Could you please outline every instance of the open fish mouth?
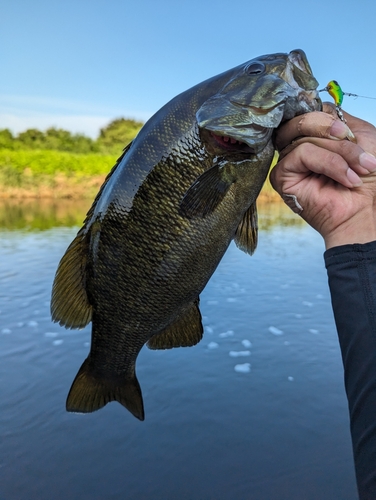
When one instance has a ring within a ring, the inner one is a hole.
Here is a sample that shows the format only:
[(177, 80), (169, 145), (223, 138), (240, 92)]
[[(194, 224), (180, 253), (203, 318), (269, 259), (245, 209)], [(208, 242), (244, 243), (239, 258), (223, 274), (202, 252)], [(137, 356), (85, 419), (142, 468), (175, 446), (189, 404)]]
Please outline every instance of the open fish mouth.
[(201, 130), (201, 134), (205, 137), (205, 142), (210, 144), (216, 151), (218, 153), (244, 153), (253, 154), (255, 153), (255, 149), (251, 147), (246, 143), (228, 135), (226, 135), (207, 130)]
[(213, 138), (216, 143), (216, 144), (225, 149), (231, 151), (243, 151), (245, 150), (252, 151), (252, 150), (247, 144), (232, 137), (225, 135), (220, 135), (213, 133), (215, 132), (210, 132), (210, 136)]

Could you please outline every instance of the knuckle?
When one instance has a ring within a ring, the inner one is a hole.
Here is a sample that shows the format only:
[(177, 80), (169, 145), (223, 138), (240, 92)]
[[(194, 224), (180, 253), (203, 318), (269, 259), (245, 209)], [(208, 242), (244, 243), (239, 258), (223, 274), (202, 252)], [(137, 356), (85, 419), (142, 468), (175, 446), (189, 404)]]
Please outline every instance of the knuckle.
[(323, 112), (312, 112), (302, 116), (299, 125), (299, 131), (301, 135), (306, 136), (322, 138), (325, 137), (329, 137), (330, 133), (329, 132), (331, 127), (334, 120), (333, 116)]
[(342, 158), (336, 153), (334, 153), (330, 151), (325, 151), (325, 158), (323, 158), (324, 164), (326, 169), (333, 170), (338, 169), (339, 165), (342, 164)]
[(300, 158), (302, 159), (313, 156), (317, 151), (317, 146), (309, 142), (301, 142), (296, 148), (297, 153), (298, 153)]
[(358, 147), (353, 143), (349, 141), (345, 140), (343, 141), (341, 141), (339, 145), (339, 150), (340, 154), (344, 157), (347, 156), (351, 156), (355, 153), (354, 152)]
[(323, 105), (323, 112), (331, 115), (336, 118), (338, 118), (337, 115), (336, 111), (335, 106), (333, 103), (329, 102), (324, 102)]

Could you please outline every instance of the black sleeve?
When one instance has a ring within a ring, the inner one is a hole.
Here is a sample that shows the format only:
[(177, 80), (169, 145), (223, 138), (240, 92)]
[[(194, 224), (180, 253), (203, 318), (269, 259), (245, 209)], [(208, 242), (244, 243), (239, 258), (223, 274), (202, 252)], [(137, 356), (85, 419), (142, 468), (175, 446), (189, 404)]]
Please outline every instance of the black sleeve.
[(370, 243), (349, 245), (332, 248), (325, 252), (324, 256), (328, 274), (332, 303), (342, 355), (345, 375), (345, 385), (348, 401), (350, 417), (352, 442), (358, 488), (360, 499), (376, 500), (376, 241)]

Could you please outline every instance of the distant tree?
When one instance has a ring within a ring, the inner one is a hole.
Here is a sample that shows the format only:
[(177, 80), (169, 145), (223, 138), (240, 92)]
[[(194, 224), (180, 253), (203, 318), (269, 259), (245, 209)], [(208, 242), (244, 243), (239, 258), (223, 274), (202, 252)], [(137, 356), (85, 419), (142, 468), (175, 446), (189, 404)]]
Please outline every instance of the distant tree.
[(74, 152), (81, 153), (99, 152), (99, 147), (97, 143), (97, 141), (95, 141), (88, 137), (82, 134), (75, 134), (73, 137)]
[(45, 132), (45, 142), (44, 149), (57, 150), (78, 153), (87, 153), (96, 151), (98, 149), (95, 143), (92, 139), (81, 134), (71, 134), (70, 132), (63, 129), (58, 129), (51, 127)]
[[(36, 129), (29, 129), (21, 133), (15, 138), (13, 138), (13, 146), (2, 146), (1, 139), (0, 140), (0, 147), (12, 147), (12, 149), (42, 149), (62, 151), (77, 153), (83, 153), (98, 152), (98, 145), (92, 139), (81, 134), (72, 134), (68, 131), (52, 127), (43, 132)], [(4, 140), (7, 138), (4, 134)]]
[(90, 138), (82, 134), (74, 134), (63, 129), (51, 127), (44, 132), (33, 128), (20, 133), (14, 137), (9, 129), (4, 129), (0, 130), (0, 148), (4, 148), (16, 150), (29, 149), (36, 149), (53, 150), (84, 154), (91, 153), (120, 154), (122, 150), (137, 134), (144, 123), (130, 119), (120, 118), (114, 120), (101, 130), (98, 139), (94, 141)]
[(130, 142), (133, 140), (143, 125), (143, 123), (132, 119), (119, 118), (112, 121), (104, 128), (101, 129), (97, 142), (101, 151), (108, 153), (120, 153), (123, 148)]
[(25, 132), (19, 133), (16, 139), (20, 142), (22, 146), (27, 148), (34, 149), (38, 149), (43, 148), (45, 138), (44, 133), (36, 129), (27, 129)]
[(72, 141), (72, 137), (71, 133), (67, 131), (62, 129), (57, 129), (53, 127), (47, 129), (45, 133), (45, 143), (44, 145), (45, 149), (56, 150), (60, 150), (67, 151), (71, 150)]
[(0, 132), (0, 148), (4, 148), (13, 149), (14, 147), (14, 138), (10, 130), (8, 129), (1, 129)]

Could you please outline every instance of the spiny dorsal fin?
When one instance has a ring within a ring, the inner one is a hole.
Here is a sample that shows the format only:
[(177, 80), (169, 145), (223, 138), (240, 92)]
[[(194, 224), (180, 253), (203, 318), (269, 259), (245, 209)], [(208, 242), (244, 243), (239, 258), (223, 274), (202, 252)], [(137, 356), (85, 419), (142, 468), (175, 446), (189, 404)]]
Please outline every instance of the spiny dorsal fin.
[(245, 213), (240, 223), (239, 224), (235, 234), (234, 240), (239, 249), (251, 255), (253, 254), (255, 250), (257, 245), (258, 235), (258, 222), (256, 202), (254, 202)]
[(134, 416), (140, 420), (144, 420), (144, 411), (142, 395), (140, 385), (133, 370), (132, 376), (124, 377), (117, 376), (105, 378), (97, 373), (91, 366), (90, 357), (85, 360), (75, 378), (72, 385), (67, 398), (66, 406), (67, 412), (88, 413), (98, 410), (111, 401), (117, 401), (130, 411)]
[(52, 320), (68, 328), (82, 328), (88, 324), (91, 320), (92, 308), (89, 302), (85, 288), (85, 272), (88, 249), (86, 239), (82, 234), (81, 230), (68, 248), (61, 260), (57, 269), (52, 289), (51, 308), (51, 312)]
[(190, 187), (185, 194), (180, 204), (179, 213), (183, 216), (188, 218), (201, 217), (205, 217), (211, 214), (216, 208), (222, 200), (235, 179), (232, 171), (228, 168), (215, 165), (207, 170), (201, 175), (196, 180)]
[(193, 304), (178, 317), (178, 319), (161, 332), (155, 335), (147, 341), (147, 346), (151, 349), (167, 349), (177, 347), (187, 347), (195, 345), (202, 339), (203, 329), (199, 307), (199, 298)]

